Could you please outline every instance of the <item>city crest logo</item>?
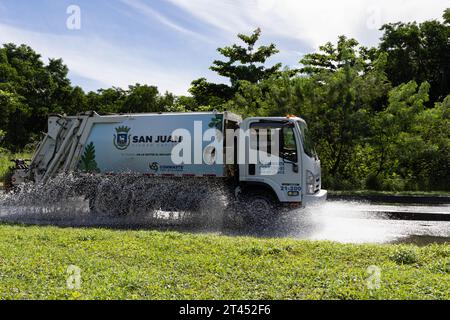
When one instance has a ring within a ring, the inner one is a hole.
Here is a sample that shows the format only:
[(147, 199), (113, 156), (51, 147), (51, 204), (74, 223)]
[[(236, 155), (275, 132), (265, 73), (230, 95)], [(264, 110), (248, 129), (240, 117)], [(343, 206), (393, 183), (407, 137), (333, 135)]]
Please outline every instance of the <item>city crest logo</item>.
[(154, 162), (149, 165), (150, 170), (151, 170), (156, 173), (157, 172), (159, 171), (160, 166), (158, 162)]
[(115, 127), (116, 134), (114, 134), (113, 145), (119, 150), (123, 150), (127, 149), (131, 142), (131, 135), (129, 135), (130, 128), (126, 126), (120, 126), (116, 128)]

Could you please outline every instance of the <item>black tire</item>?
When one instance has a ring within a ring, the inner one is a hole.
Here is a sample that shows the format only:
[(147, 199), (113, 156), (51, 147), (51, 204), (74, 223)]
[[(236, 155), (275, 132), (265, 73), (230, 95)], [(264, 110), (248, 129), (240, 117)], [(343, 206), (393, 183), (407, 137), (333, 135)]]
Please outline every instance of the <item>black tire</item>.
[(272, 195), (268, 193), (260, 192), (252, 192), (248, 193), (241, 197), (240, 202), (241, 206), (243, 210), (243, 215), (244, 221), (247, 225), (256, 226), (265, 226), (270, 225), (279, 217), (280, 213), (280, 206), (277, 199)]

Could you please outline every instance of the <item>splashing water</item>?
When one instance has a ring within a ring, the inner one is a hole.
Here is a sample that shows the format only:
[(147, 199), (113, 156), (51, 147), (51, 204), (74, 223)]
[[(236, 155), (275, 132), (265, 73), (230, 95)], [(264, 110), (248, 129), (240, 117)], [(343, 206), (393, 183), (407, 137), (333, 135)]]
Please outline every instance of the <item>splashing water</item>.
[[(77, 227), (137, 228), (170, 230), (194, 232), (211, 232), (228, 235), (238, 235), (262, 237), (287, 237), (300, 239), (327, 240), (355, 243), (416, 242), (420, 239), (424, 244), (439, 241), (450, 241), (450, 221), (414, 221), (392, 220), (387, 212), (396, 211), (404, 215), (409, 213), (426, 215), (426, 213), (450, 215), (450, 206), (386, 205), (352, 201), (331, 201), (312, 207), (278, 213), (268, 220), (258, 223), (245, 223), (242, 218), (246, 211), (255, 209), (235, 202), (226, 184), (219, 179), (191, 178), (193, 179), (145, 177), (141, 175), (89, 176), (82, 177), (72, 174), (58, 176), (44, 185), (25, 184), (16, 193), (0, 194), (0, 222)], [(241, 205), (233, 216), (233, 224), (229, 223), (228, 208), (237, 206)]]
[(137, 226), (169, 224), (192, 223), (200, 222), (204, 225), (216, 224), (221, 222), (223, 213), (231, 197), (225, 184), (220, 179), (196, 178), (186, 179), (167, 177), (161, 178), (130, 174), (105, 176), (91, 175), (80, 176), (71, 174), (57, 176), (43, 185), (29, 183), (21, 186), (15, 193), (0, 194), (0, 217), (1, 221), (78, 226)]

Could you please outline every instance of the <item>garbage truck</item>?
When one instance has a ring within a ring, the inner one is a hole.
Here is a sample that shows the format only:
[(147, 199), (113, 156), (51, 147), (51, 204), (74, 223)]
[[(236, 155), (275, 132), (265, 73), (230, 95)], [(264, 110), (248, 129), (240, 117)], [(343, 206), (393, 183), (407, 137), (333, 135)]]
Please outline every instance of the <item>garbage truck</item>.
[[(150, 181), (169, 181), (174, 183), (171, 193), (177, 193), (175, 185), (184, 181), (189, 182), (191, 191), (201, 193), (199, 188), (206, 181), (216, 181), (226, 186), (233, 196), (251, 207), (274, 212), (281, 207), (299, 207), (325, 200), (328, 192), (321, 188), (321, 174), (320, 161), (316, 152), (306, 123), (302, 118), (294, 116), (278, 117), (254, 117), (243, 119), (232, 112), (207, 112), (124, 114), (100, 115), (95, 112), (87, 112), (73, 116), (59, 115), (50, 115), (48, 119), (48, 129), (29, 163), (22, 160), (15, 160), (15, 165), (5, 185), (15, 189), (25, 182), (31, 182), (35, 185), (44, 185), (56, 176), (67, 173), (100, 177), (121, 176), (125, 184), (133, 184), (135, 180), (144, 177)], [(96, 189), (87, 197), (92, 203), (92, 210), (95, 210), (95, 199), (99, 196), (105, 196), (106, 190)], [(142, 186), (131, 190), (137, 190), (146, 196)], [(125, 193), (124, 188), (114, 193)], [(117, 205), (111, 202), (111, 208)]]

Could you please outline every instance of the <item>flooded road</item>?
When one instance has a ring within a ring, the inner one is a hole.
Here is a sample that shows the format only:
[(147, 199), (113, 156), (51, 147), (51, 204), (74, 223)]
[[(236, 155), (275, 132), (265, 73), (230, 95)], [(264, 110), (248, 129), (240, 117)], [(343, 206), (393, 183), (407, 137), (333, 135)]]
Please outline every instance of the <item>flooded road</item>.
[(420, 245), (431, 243), (437, 243), (450, 242), (450, 205), (431, 206), (411, 205), (388, 205), (340, 201), (329, 201), (325, 204), (307, 210), (293, 219), (296, 230), (291, 230), (289, 235), (296, 238), (320, 240), (328, 240), (346, 243), (412, 243)]
[(339, 201), (330, 201), (314, 207), (287, 212), (272, 220), (268, 223), (250, 226), (243, 224), (231, 227), (224, 225), (222, 213), (217, 211), (208, 212), (206, 221), (199, 220), (194, 223), (182, 221), (181, 214), (175, 213), (160, 212), (147, 215), (142, 213), (119, 217), (92, 214), (86, 201), (79, 199), (74, 199), (60, 204), (46, 207), (20, 206), (11, 206), (0, 203), (0, 222), (36, 225), (52, 225), (64, 227), (102, 227), (118, 229), (134, 229), (167, 230), (200, 233), (213, 233), (233, 236), (274, 237), (282, 237), (299, 239), (326, 240), (344, 243), (413, 243), (419, 245), (425, 245), (431, 243), (450, 243), (450, 204), (429, 206), (419, 205), (373, 204), (365, 202)]

